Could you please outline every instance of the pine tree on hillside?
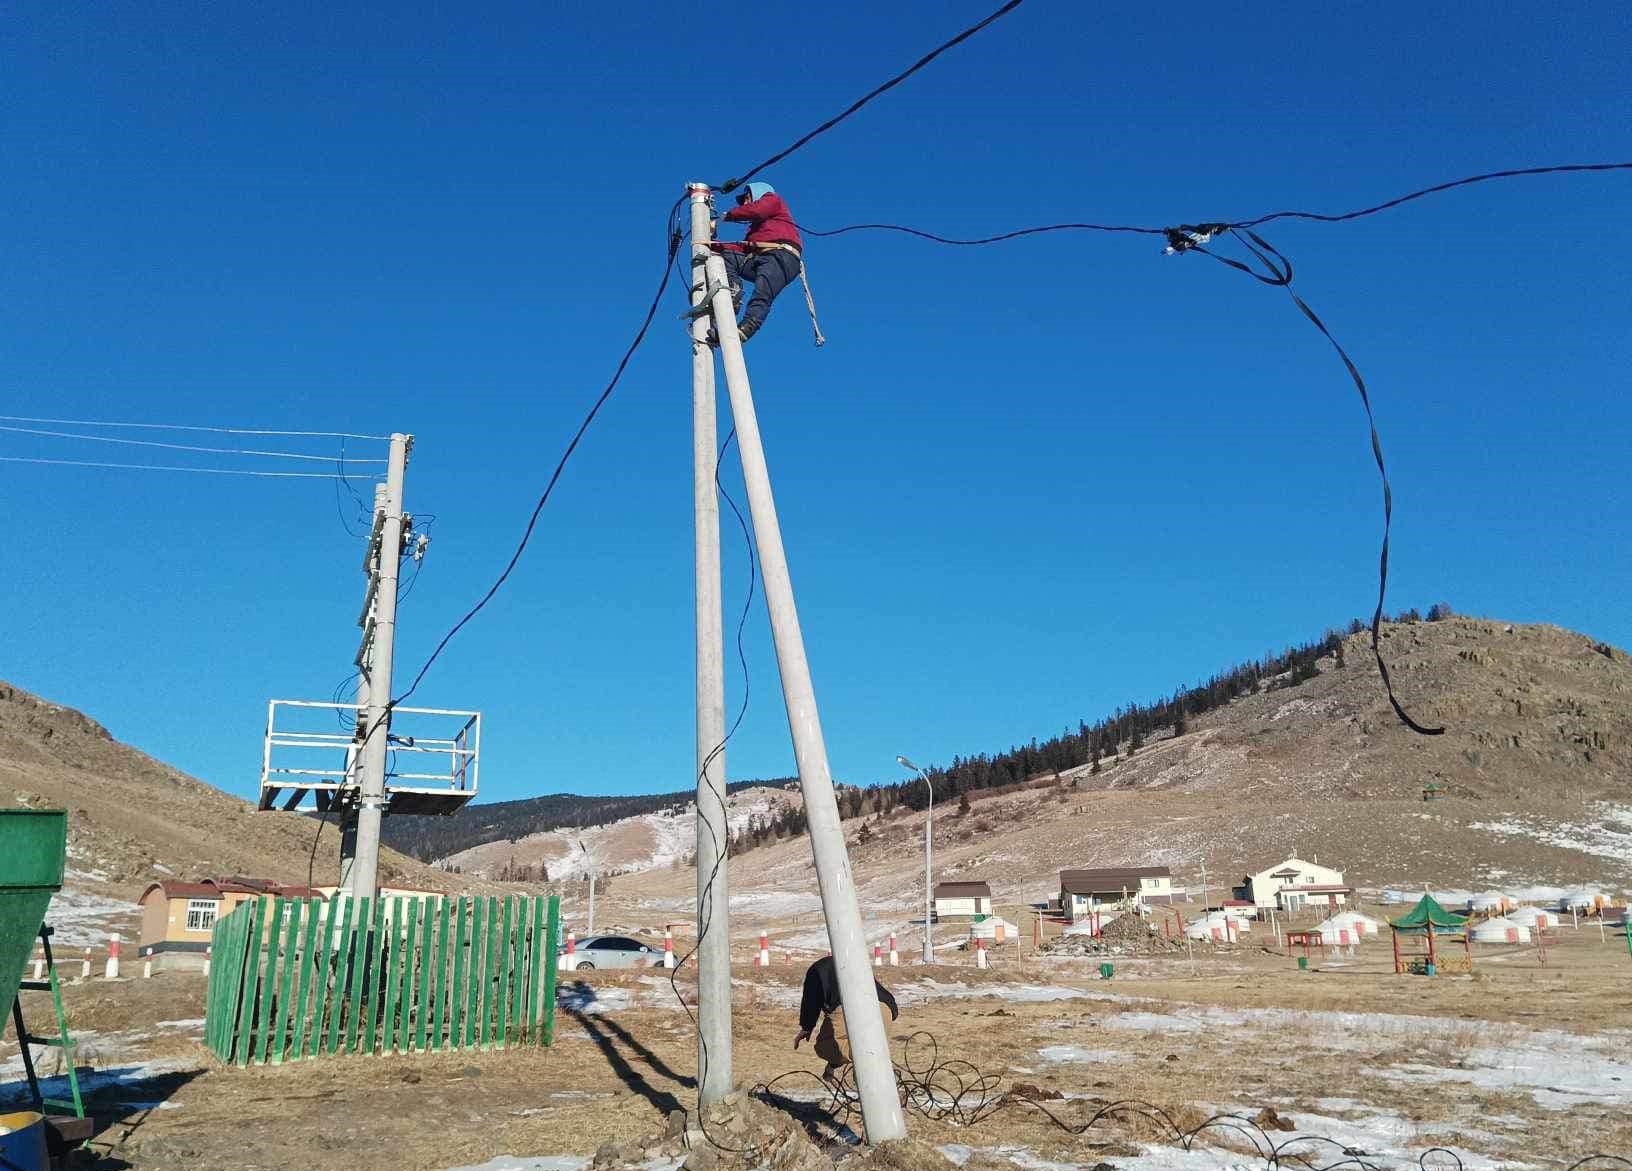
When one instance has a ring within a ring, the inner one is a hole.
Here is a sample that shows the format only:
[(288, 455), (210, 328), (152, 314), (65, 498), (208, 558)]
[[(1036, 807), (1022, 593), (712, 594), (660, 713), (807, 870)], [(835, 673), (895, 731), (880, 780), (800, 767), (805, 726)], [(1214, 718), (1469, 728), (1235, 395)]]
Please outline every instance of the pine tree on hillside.
[(960, 793), (957, 812), (959, 817), (967, 816), (972, 811), (967, 792)]

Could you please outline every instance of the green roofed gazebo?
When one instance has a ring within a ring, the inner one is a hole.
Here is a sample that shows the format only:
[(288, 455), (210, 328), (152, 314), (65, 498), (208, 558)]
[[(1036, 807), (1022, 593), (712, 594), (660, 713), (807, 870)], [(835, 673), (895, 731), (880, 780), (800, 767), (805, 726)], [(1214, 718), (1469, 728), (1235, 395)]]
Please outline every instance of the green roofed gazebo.
[[(1432, 975), (1444, 969), (1436, 945), (1436, 940), (1459, 941), (1463, 943), (1466, 969), (1471, 971), (1472, 961), (1471, 945), (1464, 916), (1448, 910), (1426, 892), (1412, 910), (1400, 918), (1390, 921), (1397, 975), (1410, 970)], [(1401, 935), (1411, 938), (1426, 938), (1426, 953), (1417, 952), (1401, 953)]]

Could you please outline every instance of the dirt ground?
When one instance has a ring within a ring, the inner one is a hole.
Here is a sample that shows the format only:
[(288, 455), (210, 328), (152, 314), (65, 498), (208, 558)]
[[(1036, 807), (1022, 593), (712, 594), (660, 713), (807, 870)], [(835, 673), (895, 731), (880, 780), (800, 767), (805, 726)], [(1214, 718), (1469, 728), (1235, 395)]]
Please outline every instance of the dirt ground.
[[(1400, 1167), (1428, 1147), (1455, 1146), (1471, 1168), (1572, 1159), (1595, 1152), (1632, 1153), (1632, 1034), (1626, 1009), (1632, 966), (1624, 941), (1590, 927), (1557, 933), (1543, 960), (1535, 948), (1478, 948), (1472, 977), (1394, 976), (1387, 934), (1347, 955), (1316, 956), (1307, 972), (1261, 943), (1179, 955), (1113, 957), (1114, 978), (1098, 979), (1098, 958), (1065, 960), (997, 951), (992, 969), (978, 972), (964, 954), (945, 964), (882, 969), (880, 977), (901, 999), (902, 1017), (888, 1028), (897, 1062), (924, 1065), (928, 1033), (949, 1065), (937, 1087), (989, 1074), (998, 1093), (1023, 1083), (1062, 1097), (1045, 1104), (1064, 1121), (1081, 1124), (1100, 1106), (1126, 1098), (1149, 1101), (1189, 1128), (1216, 1112), (1273, 1109), (1289, 1130), (1268, 1130), (1275, 1141), (1316, 1133)], [(202, 1168), (437, 1171), (481, 1166), (527, 1168), (529, 1157), (589, 1155), (603, 1144), (661, 1131), (669, 1111), (694, 1107), (695, 1036), (662, 971), (566, 974), (554, 1048), (425, 1055), (329, 1058), (269, 1068), (224, 1069), (201, 1046), (204, 979), (190, 974), (69, 985), (65, 993), (101, 1124), (90, 1166), (105, 1169)], [(908, 1114), (911, 1133), (974, 1166), (1110, 1166), (1131, 1171), (1181, 1164), (1165, 1124), (1113, 1117), (1074, 1137), (1029, 1106), (1011, 1105), (975, 1122)], [(853, 1141), (853, 1133), (823, 1116), (818, 1059), (792, 1047), (803, 962), (780, 962), (764, 972), (743, 965), (735, 973), (733, 1080), (748, 1087), (802, 1071), (776, 1083), (780, 1102), (828, 1142)], [(1241, 1164), (1244, 1151), (1224, 1134), (1210, 1131), (1186, 1168)], [(10, 1032), (0, 1050), (0, 1096), (20, 1077)]]

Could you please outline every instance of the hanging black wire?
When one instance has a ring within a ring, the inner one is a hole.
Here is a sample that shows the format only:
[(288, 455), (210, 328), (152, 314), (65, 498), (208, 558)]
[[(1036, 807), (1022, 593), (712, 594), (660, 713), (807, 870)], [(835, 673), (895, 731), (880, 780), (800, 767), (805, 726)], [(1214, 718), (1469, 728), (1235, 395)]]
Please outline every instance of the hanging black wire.
[(788, 157), (818, 136), (832, 129), (875, 99), (924, 68), (945, 52), (977, 34), (1019, 6), (1024, 0), (1008, 0), (1008, 2), (979, 22), (965, 29), (926, 54), (906, 69), (898, 73), (859, 98), (844, 110), (797, 139), (788, 146), (755, 165), (741, 175), (719, 185), (718, 190), (728, 194), (764, 170)]
[[(1327, 1136), (1303, 1133), (1277, 1139), (1243, 1113), (1219, 1112), (1192, 1126), (1182, 1125), (1170, 1111), (1146, 1100), (1126, 1099), (1096, 1105), (1086, 1118), (1075, 1122), (1063, 1115), (1065, 1107), (1004, 1087), (1001, 1076), (986, 1072), (967, 1060), (941, 1057), (937, 1039), (922, 1030), (909, 1036), (894, 1067), (902, 1109), (926, 1120), (974, 1128), (1009, 1110), (1032, 1111), (1069, 1136), (1082, 1137), (1095, 1131), (1134, 1124), (1187, 1152), (1202, 1146), (1256, 1157), (1267, 1171), (1299, 1166), (1307, 1171), (1387, 1171), (1380, 1155)], [(853, 1065), (845, 1065), (830, 1082), (809, 1070), (791, 1071), (757, 1085), (752, 1092), (767, 1103), (792, 1113), (814, 1109), (826, 1115), (833, 1127), (848, 1126), (861, 1112)], [(1461, 1156), (1446, 1147), (1423, 1150), (1414, 1160), (1420, 1171), (1463, 1171)], [(1565, 1171), (1632, 1169), (1632, 1161), (1615, 1154), (1592, 1154), (1570, 1163)], [(820, 1092), (816, 1102), (788, 1096), (789, 1087), (811, 1084)]]
[[(748, 587), (736, 625), (735, 647), (743, 682), (742, 697), (734, 719), (722, 738), (706, 755), (698, 771), (697, 787), (708, 785), (722, 811), (727, 811), (727, 788), (715, 788), (707, 772), (738, 731), (748, 711), (751, 695), (750, 674), (744, 646), (744, 633), (755, 595), (758, 579), (757, 547), (752, 524), (721, 481), (721, 469), (725, 455), (734, 442), (736, 432), (733, 426), (722, 444), (715, 464), (714, 481), (717, 493), (726, 501), (737, 521), (743, 535), (749, 574)], [(707, 1042), (700, 1029), (696, 1017), (678, 985), (678, 974), (696, 956), (712, 926), (712, 905), (710, 896), (729, 853), (729, 821), (727, 816), (727, 841), (715, 840), (712, 823), (699, 815), (697, 822), (709, 835), (714, 861), (700, 892), (698, 903), (698, 934), (692, 949), (677, 961), (670, 975), (671, 990), (697, 1033), (699, 1044), (699, 1069), (697, 1084), (700, 1093), (705, 1082), (710, 1059)], [(728, 1153), (741, 1154), (746, 1149), (723, 1144), (709, 1134), (705, 1113), (700, 1108), (696, 1114), (700, 1130), (710, 1144)]]

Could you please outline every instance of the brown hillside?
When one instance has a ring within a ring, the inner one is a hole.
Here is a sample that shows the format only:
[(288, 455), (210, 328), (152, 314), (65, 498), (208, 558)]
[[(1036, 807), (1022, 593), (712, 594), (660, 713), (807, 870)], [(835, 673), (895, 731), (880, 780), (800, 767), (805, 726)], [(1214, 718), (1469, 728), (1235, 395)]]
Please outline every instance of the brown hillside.
[(1527, 626), (1458, 617), (1432, 623), (1390, 624), (1384, 628), (1383, 651), (1402, 701), (1421, 722), (1445, 725), (1444, 736), (1423, 737), (1402, 726), (1388, 706), (1369, 649), (1369, 634), (1345, 639), (1342, 668), (1334, 655), (1320, 660), (1320, 675), (1295, 687), (1267, 687), (1193, 721), (1188, 736), (1156, 743), (1095, 778), (1075, 769), (1083, 785), (1119, 789), (1160, 789), (1183, 793), (1225, 789), (1232, 797), (1413, 799), (1431, 781), (1457, 797), (1476, 800), (1620, 800), (1632, 797), (1632, 661), (1625, 652), (1581, 634), (1546, 625)]
[[(294, 813), (256, 812), (255, 807), (114, 740), (105, 728), (78, 711), (46, 701), (0, 681), (0, 790), (6, 800), (37, 807), (62, 807), (69, 810), (70, 864), (76, 887), (117, 899), (133, 900), (149, 882), (172, 877), (242, 874), (305, 882), (317, 823)], [(451, 878), (390, 850), (381, 850), (381, 880), (446, 888)], [(333, 881), (338, 867), (338, 835), (330, 824), (316, 850), (314, 881)]]

